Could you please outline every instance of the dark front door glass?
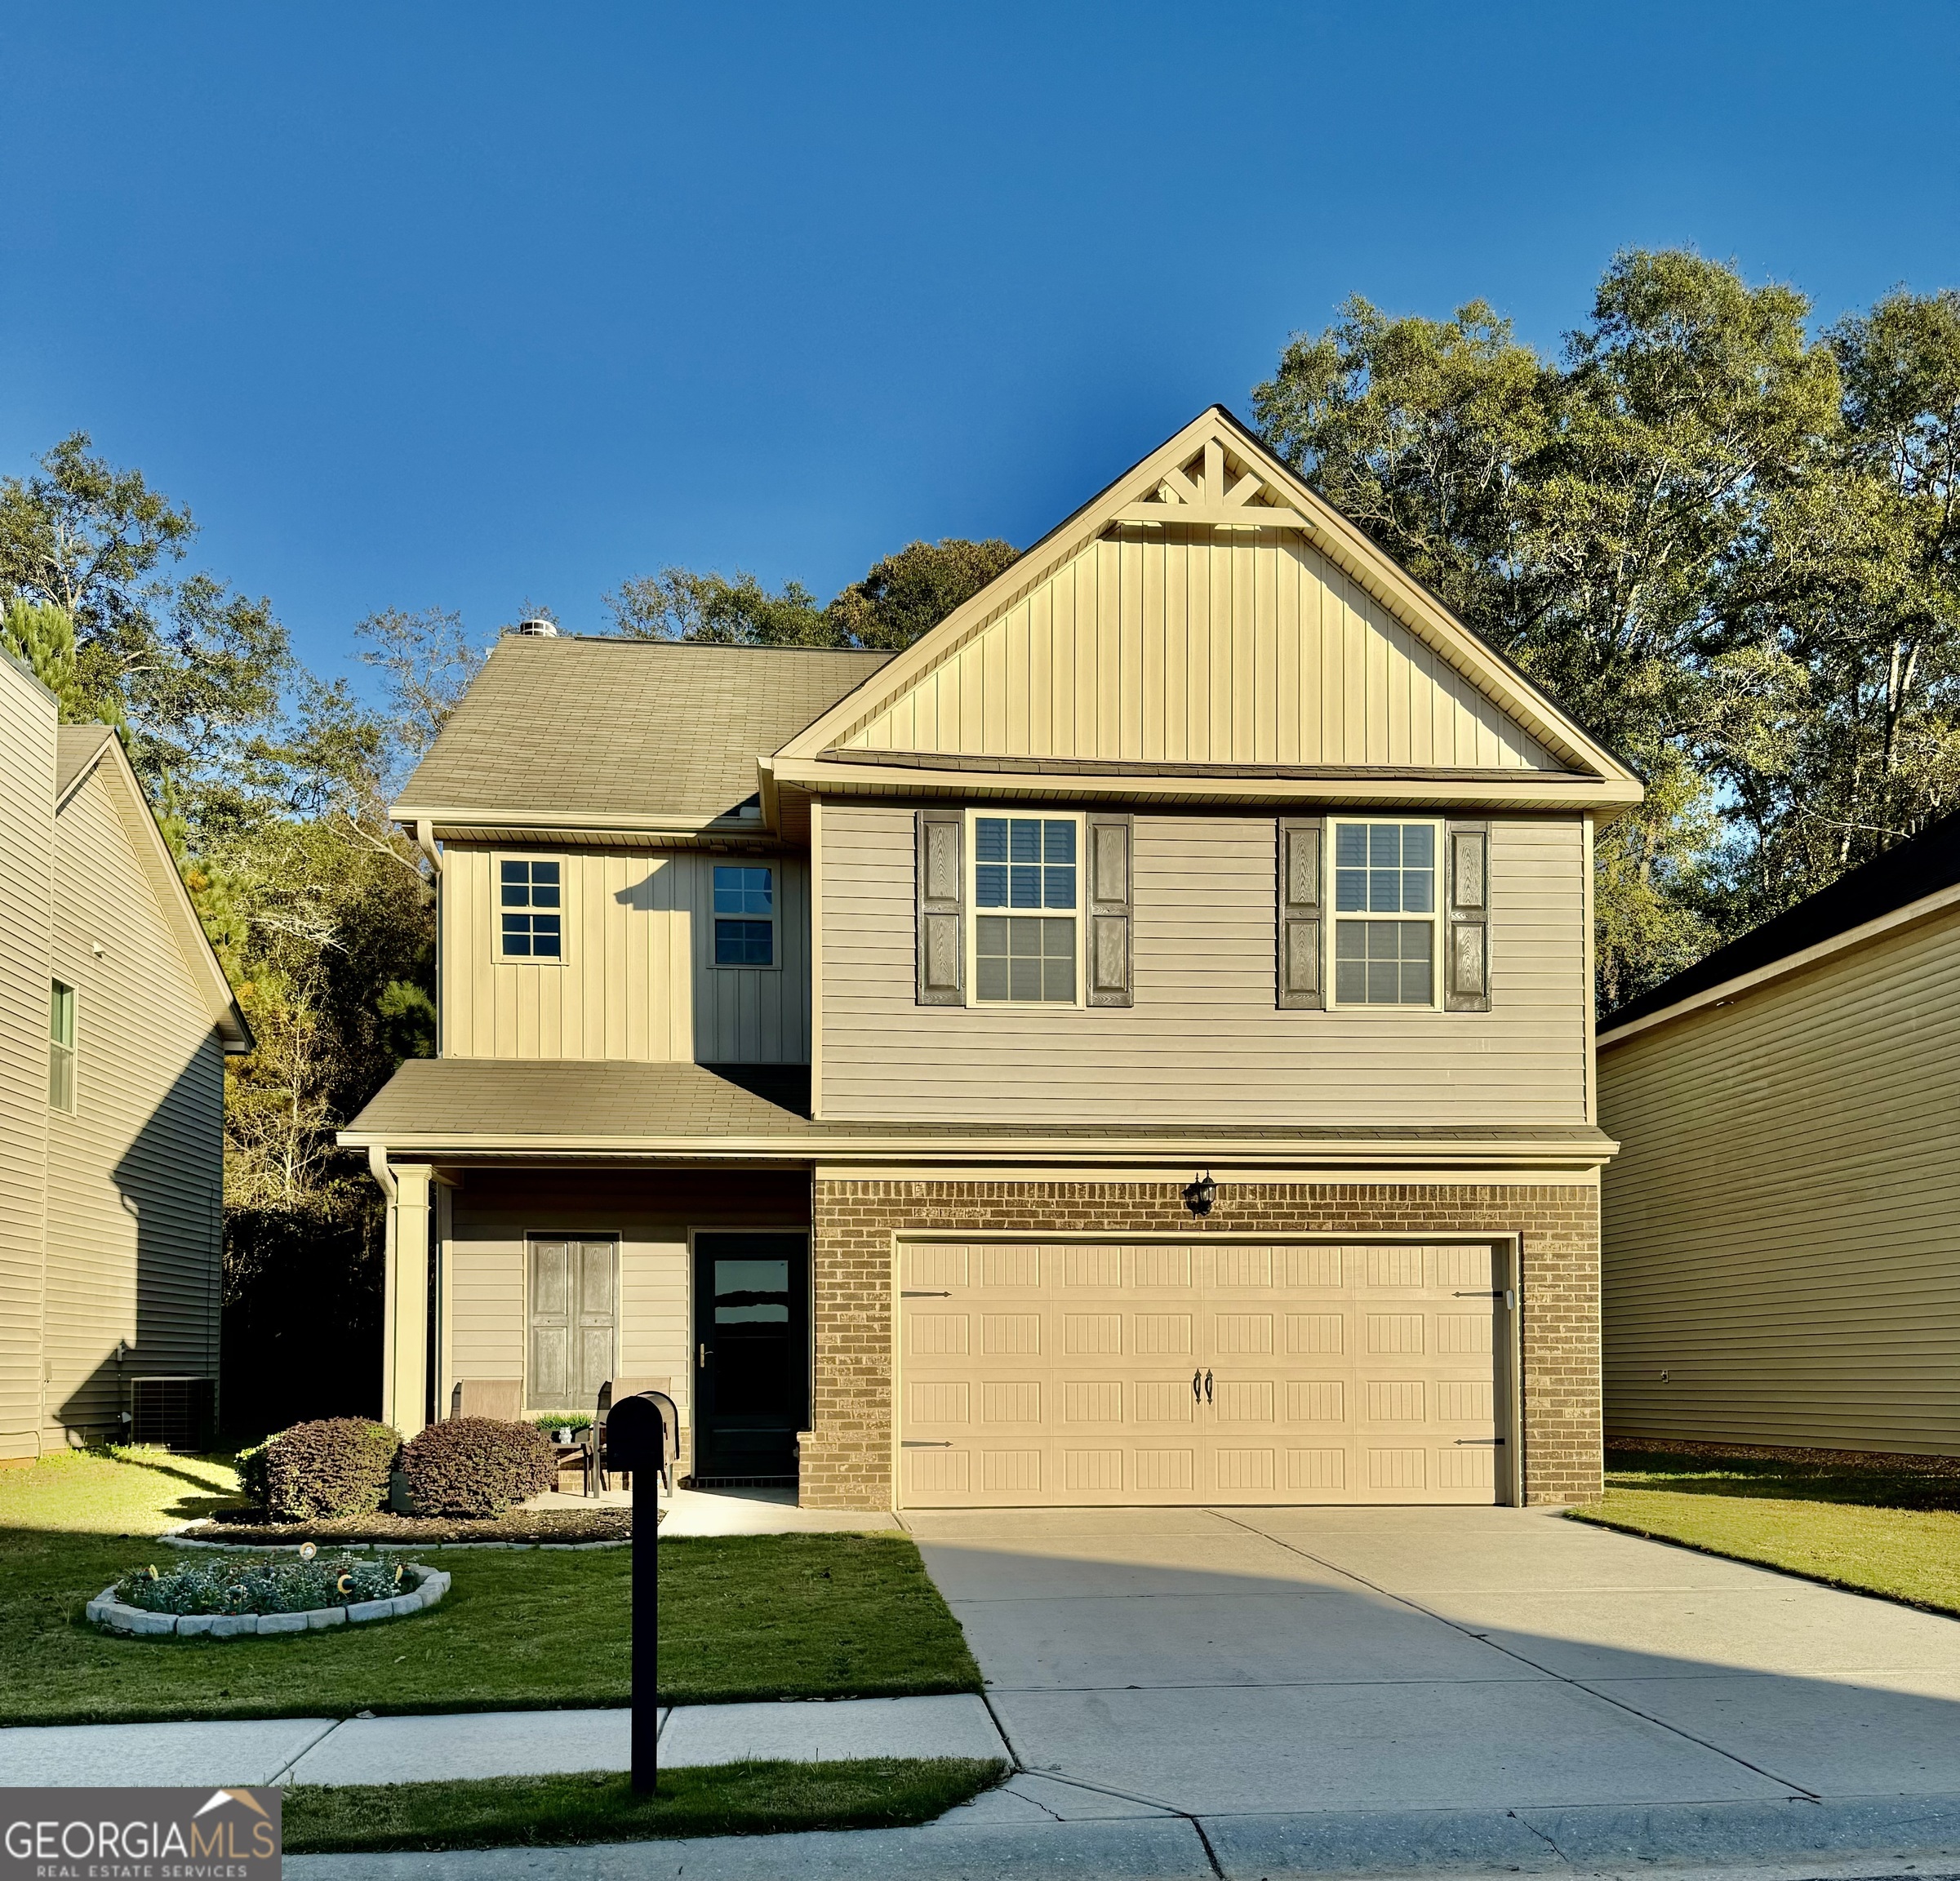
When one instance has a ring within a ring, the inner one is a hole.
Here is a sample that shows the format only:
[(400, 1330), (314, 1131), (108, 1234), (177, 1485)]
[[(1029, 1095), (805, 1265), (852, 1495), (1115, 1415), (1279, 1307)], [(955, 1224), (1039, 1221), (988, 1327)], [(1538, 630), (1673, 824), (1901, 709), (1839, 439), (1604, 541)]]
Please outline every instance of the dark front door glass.
[(807, 1421), (809, 1345), (807, 1245), (801, 1234), (708, 1234), (696, 1236), (696, 1475), (708, 1477), (794, 1477), (794, 1437)]

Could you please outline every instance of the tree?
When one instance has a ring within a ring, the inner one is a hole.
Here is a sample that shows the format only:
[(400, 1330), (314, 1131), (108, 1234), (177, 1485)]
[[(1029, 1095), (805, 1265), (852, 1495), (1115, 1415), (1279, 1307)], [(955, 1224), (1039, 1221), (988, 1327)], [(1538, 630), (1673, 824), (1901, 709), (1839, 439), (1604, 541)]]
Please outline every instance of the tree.
[(386, 741), (381, 767), (386, 783), (398, 785), (429, 748), (483, 664), (484, 656), (473, 643), (460, 613), (432, 607), (416, 612), (388, 608), (367, 616), (353, 629), (357, 640), (364, 643), (358, 657), (384, 676), (388, 705), (381, 720)]
[(1327, 333), (1291, 342), (1275, 377), (1254, 393), (1261, 425), (1274, 447), (1487, 638), (1635, 766), (1648, 784), (1647, 802), (1607, 831), (1598, 851), (1599, 992), (1610, 1007), (1684, 964), (1718, 936), (1728, 912), (1717, 837), (1718, 795), (1741, 753), (1773, 749), (1806, 691), (1804, 670), (1776, 633), (1739, 629), (1736, 598), (1758, 585), (1763, 530), (1783, 492), (1806, 485), (1838, 426), (1838, 369), (1830, 349), (1808, 338), (1803, 297), (1780, 284), (1753, 288), (1728, 267), (1673, 250), (1618, 256), (1598, 285), (1589, 322), (1567, 337), (1562, 362), (1540, 361), (1483, 303), (1472, 303), (1449, 322), (1389, 320), (1357, 301)]
[(670, 565), (653, 576), (630, 578), (602, 598), (620, 633), (630, 638), (729, 645), (772, 646), (833, 646), (843, 644), (811, 593), (793, 580), (773, 594), (753, 575), (739, 570), (731, 580), (714, 571), (702, 573)]
[(812, 592), (793, 580), (773, 593), (747, 571), (729, 577), (669, 566), (655, 576), (631, 578), (602, 598), (620, 633), (628, 637), (727, 645), (819, 647), (897, 650), (909, 644), (1011, 564), (1018, 553), (999, 539), (978, 542), (947, 537), (936, 545), (918, 540), (874, 565), (864, 578), (820, 608)]
[(978, 541), (946, 537), (935, 545), (918, 540), (875, 564), (861, 580), (845, 589), (824, 611), (841, 644), (878, 650), (902, 651), (1015, 563), (1019, 552), (1000, 538)]

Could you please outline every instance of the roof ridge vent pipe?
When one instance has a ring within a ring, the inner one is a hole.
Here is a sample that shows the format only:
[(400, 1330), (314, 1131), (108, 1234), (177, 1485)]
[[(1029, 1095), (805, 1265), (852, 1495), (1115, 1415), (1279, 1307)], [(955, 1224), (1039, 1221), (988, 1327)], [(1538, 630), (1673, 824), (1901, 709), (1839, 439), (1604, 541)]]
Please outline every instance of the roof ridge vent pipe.
[(535, 617), (522, 620), (506, 631), (523, 637), (557, 637), (559, 630), (556, 623), (548, 618)]

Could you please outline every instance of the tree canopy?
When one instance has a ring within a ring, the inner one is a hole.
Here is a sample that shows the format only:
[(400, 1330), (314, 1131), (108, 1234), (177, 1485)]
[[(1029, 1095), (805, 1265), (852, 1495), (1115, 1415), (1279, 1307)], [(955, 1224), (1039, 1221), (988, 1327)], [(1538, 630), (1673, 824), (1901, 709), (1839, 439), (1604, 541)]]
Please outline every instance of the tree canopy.
[(1636, 766), (1650, 796), (1600, 843), (1596, 900), (1601, 999), (1610, 1007), (1892, 843), (1949, 803), (1960, 767), (1953, 460), (1960, 442), (1960, 296), (1895, 294), (1820, 336), (1802, 294), (1683, 251), (1620, 255), (1557, 358), (1540, 358), (1487, 302), (1470, 302), (1447, 320), (1390, 316), (1357, 299), (1322, 333), (1295, 336), (1253, 399), (1261, 431), (1275, 449), (1465, 620)]

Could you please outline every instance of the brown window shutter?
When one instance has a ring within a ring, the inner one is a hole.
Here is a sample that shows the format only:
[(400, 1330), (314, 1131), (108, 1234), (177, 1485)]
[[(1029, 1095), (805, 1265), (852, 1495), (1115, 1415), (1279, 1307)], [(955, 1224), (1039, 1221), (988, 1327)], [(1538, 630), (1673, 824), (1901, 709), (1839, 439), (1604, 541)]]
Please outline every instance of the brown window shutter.
[(1278, 1005), (1282, 1008), (1318, 1009), (1326, 1005), (1322, 976), (1322, 926), (1324, 820), (1285, 817), (1278, 822)]
[(959, 809), (921, 809), (915, 813), (918, 893), (917, 1002), (922, 1004), (964, 1004), (962, 909), (964, 876), (962, 852), (963, 814)]
[(1130, 1007), (1132, 1003), (1132, 825), (1130, 816), (1096, 814), (1085, 818), (1087, 860), (1086, 903), (1089, 921), (1088, 941), (1087, 1004), (1096, 1007)]
[(1444, 941), (1445, 1005), (1450, 1011), (1488, 1011), (1490, 1007), (1488, 926), (1488, 830), (1485, 822), (1451, 822), (1447, 825), (1447, 923)]

